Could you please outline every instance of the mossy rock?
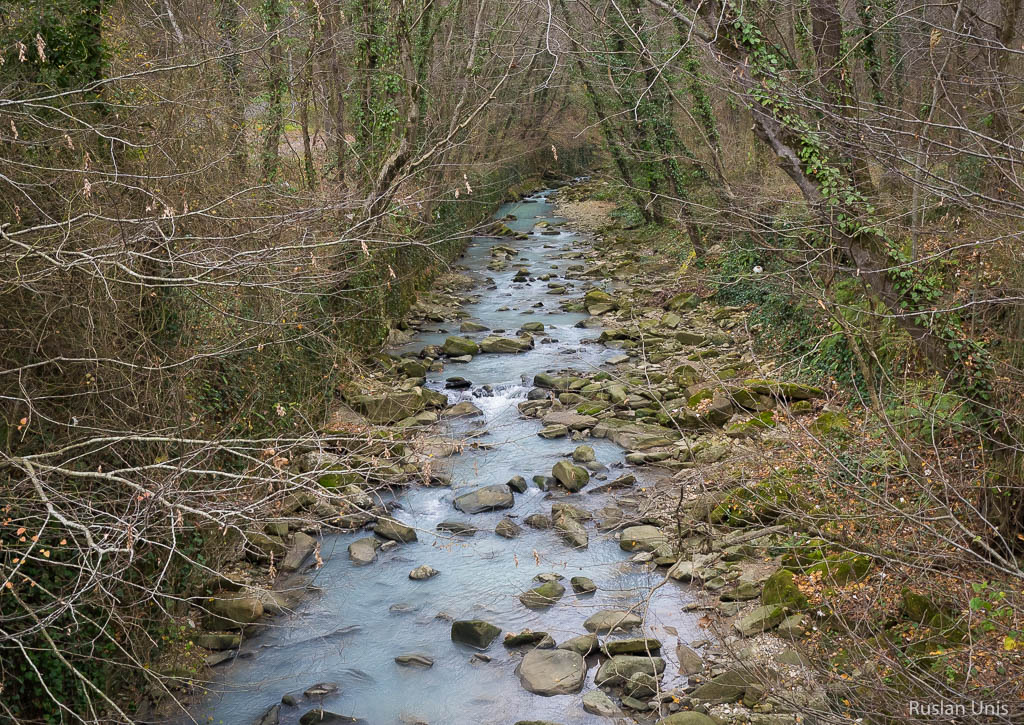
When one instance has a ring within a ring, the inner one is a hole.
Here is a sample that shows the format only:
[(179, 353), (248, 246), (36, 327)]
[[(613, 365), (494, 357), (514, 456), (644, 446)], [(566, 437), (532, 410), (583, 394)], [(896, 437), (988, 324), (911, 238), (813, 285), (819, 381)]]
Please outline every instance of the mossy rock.
[(352, 485), (357, 485), (365, 483), (363, 476), (354, 472), (339, 472), (335, 473), (328, 473), (323, 475), (318, 478), (318, 484), (322, 487), (328, 489), (335, 489), (343, 486)]
[(789, 400), (806, 400), (824, 397), (824, 391), (820, 388), (810, 385), (792, 382), (786, 382), (762, 379), (748, 379), (743, 381), (745, 387), (756, 393), (764, 395), (771, 395)]
[(736, 438), (752, 437), (764, 430), (775, 427), (776, 422), (772, 411), (763, 411), (748, 420), (730, 425), (726, 429), (726, 433), (729, 437)]
[(845, 414), (832, 411), (824, 411), (811, 424), (809, 428), (811, 432), (817, 435), (828, 436), (839, 435), (849, 431), (851, 424), (849, 419)]
[(869, 557), (848, 552), (827, 555), (822, 561), (806, 569), (807, 573), (819, 572), (825, 580), (840, 586), (859, 580), (865, 577), (870, 569), (872, 562)]
[(611, 407), (610, 403), (599, 401), (586, 401), (576, 406), (576, 412), (581, 415), (595, 416)]
[(762, 603), (766, 605), (780, 605), (786, 607), (789, 612), (797, 612), (807, 607), (807, 598), (800, 590), (794, 580), (795, 576), (793, 572), (785, 569), (781, 569), (773, 574), (766, 580), (762, 590), (761, 597)]

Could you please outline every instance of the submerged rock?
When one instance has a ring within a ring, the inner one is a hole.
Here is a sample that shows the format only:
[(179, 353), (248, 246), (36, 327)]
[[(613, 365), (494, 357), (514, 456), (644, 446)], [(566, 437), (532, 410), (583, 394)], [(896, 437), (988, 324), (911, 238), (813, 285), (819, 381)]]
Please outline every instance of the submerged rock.
[(394, 661), (398, 664), (408, 666), (417, 666), (427, 668), (433, 667), (434, 661), (431, 657), (423, 654), (414, 653), (396, 656)]
[(557, 649), (551, 650), (534, 649), (528, 652), (515, 670), (524, 688), (533, 693), (546, 696), (569, 694), (577, 692), (582, 688), (586, 675), (587, 669), (584, 658), (574, 651)]
[(500, 633), (501, 629), (494, 625), (483, 620), (457, 620), (452, 623), (451, 630), (451, 640), (481, 649), (486, 649)]
[(514, 504), (514, 497), (507, 485), (497, 484), (483, 487), (455, 498), (453, 503), (456, 508), (465, 513), (474, 514), (498, 509), (511, 508)]

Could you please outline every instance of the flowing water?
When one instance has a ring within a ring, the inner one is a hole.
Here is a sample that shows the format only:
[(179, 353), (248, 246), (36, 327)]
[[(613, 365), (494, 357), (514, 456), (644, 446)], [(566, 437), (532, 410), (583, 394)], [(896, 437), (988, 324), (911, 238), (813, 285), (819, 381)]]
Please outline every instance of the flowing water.
[[(503, 483), (513, 476), (549, 475), (554, 463), (570, 454), (576, 442), (538, 438), (539, 420), (521, 419), (516, 405), (525, 398), (535, 373), (571, 367), (581, 370), (598, 365), (612, 352), (588, 341), (597, 332), (574, 326), (587, 315), (560, 311), (561, 296), (549, 294), (545, 282), (513, 283), (516, 268), (526, 264), (534, 276), (547, 272), (556, 280), (580, 260), (572, 253), (586, 249), (586, 242), (573, 232), (532, 233), (538, 221), (558, 222), (545, 192), (501, 208), (496, 216), (515, 215), (510, 228), (531, 233), (529, 239), (512, 242), (521, 255), (503, 272), (488, 271), (492, 246), (510, 241), (477, 237), (461, 262), (479, 283), (479, 301), (465, 307), (471, 319), (511, 335), (526, 321), (542, 321), (547, 328), (532, 351), (514, 355), (478, 355), (468, 364), (448, 363), (443, 373), (430, 373), (427, 385), (443, 391), (445, 378), (456, 374), (473, 381), (472, 389), (448, 393), (452, 401), (471, 399), (485, 416), (453, 425), (452, 434), (487, 431), (474, 441), (489, 444), (437, 462), (452, 476), (452, 489), (413, 487), (399, 495), (395, 517), (418, 528), (419, 541), (382, 552), (373, 565), (354, 566), (345, 547), (368, 532), (324, 537), (324, 566), (314, 578), (321, 591), (243, 647), (242, 656), (215, 669), (214, 694), (190, 712), (195, 721), (247, 725), (288, 692), (299, 698), (299, 706), (282, 708), (281, 722), (289, 725), (321, 701), (302, 697), (302, 691), (317, 682), (336, 682), (341, 689), (321, 702), (326, 711), (358, 717), (373, 725), (425, 722), (434, 725), (511, 724), (520, 719), (547, 719), (569, 724), (610, 722), (583, 710), (579, 694), (543, 698), (523, 690), (514, 671), (524, 649), (507, 650), (497, 638), (487, 651), (491, 662), (473, 661), (473, 649), (451, 642), (449, 617), (486, 619), (510, 633), (529, 628), (548, 632), (559, 642), (584, 633), (583, 620), (602, 608), (626, 609), (641, 602), (646, 613), (645, 634), (662, 639), (667, 666), (663, 687), (676, 682), (675, 630), (684, 642), (698, 637), (693, 616), (680, 611), (690, 595), (673, 580), (651, 593), (664, 574), (630, 562), (613, 537), (589, 524), (590, 544), (586, 550), (572, 550), (551, 530), (534, 530), (524, 525), (520, 538), (504, 540), (492, 531), (505, 514), (519, 522), (533, 512), (550, 513), (551, 502), (563, 500), (593, 511), (611, 501), (609, 495), (546, 493), (532, 485), (511, 510), (468, 516), (452, 508), (453, 497), (481, 485)], [(517, 598), (544, 571), (564, 575), (567, 594), (549, 610), (525, 609)], [(624, 473), (622, 450), (605, 440), (588, 440), (611, 479)], [(481, 530), (471, 539), (432, 534), (440, 521), (466, 521)], [(596, 594), (576, 597), (567, 581), (578, 574), (592, 578), (600, 588)], [(396, 665), (395, 656), (422, 652), (435, 660), (432, 669)], [(420, 332), (409, 349), (442, 342), (450, 332), (438, 327)], [(409, 580), (409, 571), (426, 563), (442, 573), (426, 581)], [(597, 660), (592, 656), (585, 691), (592, 689)], [(644, 471), (636, 470), (637, 486), (644, 486)], [(588, 490), (602, 483), (592, 477)]]

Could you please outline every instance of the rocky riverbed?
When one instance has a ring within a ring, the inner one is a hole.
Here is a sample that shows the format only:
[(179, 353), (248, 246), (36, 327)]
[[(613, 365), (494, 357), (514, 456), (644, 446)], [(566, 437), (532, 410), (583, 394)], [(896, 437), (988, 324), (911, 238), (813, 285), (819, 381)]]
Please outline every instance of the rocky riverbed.
[[(313, 508), (325, 526), (349, 531), (315, 538), (286, 526), (267, 530), (261, 553), (283, 570), (299, 572), (283, 593), (261, 593), (243, 586), (211, 598), (204, 645), (214, 650), (211, 695), (193, 710), (193, 717), (225, 722), (544, 723), (659, 722), (671, 725), (746, 722), (783, 725), (821, 697), (792, 642), (813, 626), (791, 572), (781, 567), (787, 533), (783, 527), (758, 524), (724, 534), (714, 528), (764, 503), (727, 486), (708, 486), (709, 474), (734, 481), (763, 439), (780, 434), (794, 415), (812, 423), (826, 415), (818, 388), (774, 378), (748, 351), (741, 310), (713, 306), (692, 292), (657, 295), (670, 285), (674, 270), (652, 264), (627, 236), (577, 232), (544, 192), (500, 209), (494, 236), (474, 239), (459, 271), (418, 303), (392, 351), (392, 377), (349, 390), (335, 425), (385, 430), (370, 455), (379, 481), (409, 480), (408, 488), (383, 494), (370, 477), (332, 471), (332, 451), (309, 452), (300, 463), (335, 495), (331, 504), (297, 496), (292, 511)], [(566, 213), (585, 208), (588, 228), (600, 228), (601, 213), (576, 186), (560, 191)], [(237, 628), (263, 632), (241, 641)]]

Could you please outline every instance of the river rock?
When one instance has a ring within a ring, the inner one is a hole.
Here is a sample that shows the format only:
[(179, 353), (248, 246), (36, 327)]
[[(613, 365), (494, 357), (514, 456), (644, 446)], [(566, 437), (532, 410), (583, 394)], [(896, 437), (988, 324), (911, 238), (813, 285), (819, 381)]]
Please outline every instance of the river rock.
[(540, 530), (549, 529), (552, 527), (552, 521), (550, 517), (540, 513), (536, 513), (528, 516), (524, 519), (524, 523), (532, 528)]
[(599, 650), (599, 640), (596, 634), (588, 634), (574, 637), (557, 646), (558, 649), (565, 649), (573, 651), (585, 657)]
[(323, 697), (338, 692), (340, 688), (338, 684), (334, 682), (322, 682), (313, 685), (306, 689), (303, 694), (306, 698)]
[(752, 673), (741, 669), (729, 670), (698, 686), (691, 695), (695, 699), (711, 704), (730, 702), (735, 702), (743, 696), (748, 686), (756, 683)]
[(621, 533), (619, 544), (622, 550), (630, 552), (642, 551), (647, 552), (654, 552), (661, 546), (668, 543), (668, 536), (656, 527), (648, 525), (626, 527)]
[(524, 477), (519, 475), (515, 475), (506, 484), (513, 493), (525, 493), (528, 489), (528, 485)]
[(702, 657), (693, 649), (680, 641), (676, 647), (676, 654), (679, 665), (679, 674), (688, 676), (700, 673), (704, 668), (704, 663)]
[(586, 675), (587, 669), (584, 657), (569, 650), (547, 650), (535, 649), (526, 653), (516, 670), (522, 684), (525, 689), (533, 693), (545, 696), (568, 694), (577, 692), (582, 688)]
[(645, 700), (657, 694), (659, 689), (658, 678), (645, 672), (634, 672), (629, 678), (624, 686), (624, 690), (627, 696), (641, 700)]
[(424, 564), (411, 570), (408, 576), (412, 580), (425, 580), (433, 577), (439, 574), (439, 571), (428, 565)]
[(478, 417), (483, 416), (483, 411), (470, 401), (462, 401), (443, 411), (442, 416), (446, 418)]
[(279, 568), (283, 572), (292, 572), (298, 570), (309, 555), (315, 550), (317, 541), (312, 537), (302, 532), (298, 532), (294, 535), (292, 543), (286, 555), (282, 561)]
[(555, 640), (546, 632), (530, 630), (526, 629), (516, 634), (508, 633), (503, 640), (503, 645), (507, 647), (514, 647), (533, 644), (536, 648), (545, 649), (550, 649), (555, 647)]
[(568, 436), (569, 430), (565, 425), (548, 425), (538, 431), (538, 436), (547, 440), (551, 440)]
[(512, 493), (506, 485), (502, 484), (481, 487), (471, 492), (456, 497), (453, 503), (456, 508), (466, 513), (473, 514), (500, 509), (511, 508), (514, 504), (514, 498)]
[(495, 526), (495, 532), (496, 534), (505, 538), (516, 538), (522, 534), (522, 528), (509, 518), (504, 518)]
[(590, 578), (582, 576), (575, 576), (569, 581), (574, 592), (581, 595), (593, 593), (597, 590), (597, 586)]
[(607, 694), (601, 690), (597, 689), (585, 693), (582, 700), (583, 707), (586, 712), (600, 716), (612, 718), (621, 717), (622, 711), (615, 704)]
[(592, 446), (586, 445), (580, 445), (573, 451), (572, 458), (577, 463), (587, 463), (596, 461), (596, 455)]
[(442, 349), (445, 354), (451, 357), (466, 355), (475, 355), (479, 353), (480, 349), (477, 343), (468, 338), (460, 336), (451, 336), (446, 339)]
[(500, 628), (483, 620), (457, 620), (452, 623), (451, 630), (451, 640), (481, 649), (486, 649), (501, 632)]
[(568, 490), (571, 492), (576, 492), (582, 489), (589, 481), (589, 474), (586, 469), (576, 465), (568, 461), (563, 460), (556, 463), (552, 469), (552, 476)]
[(449, 533), (456, 536), (471, 537), (477, 533), (478, 529), (468, 523), (456, 521), (443, 521), (436, 526), (436, 530)]
[(631, 638), (621, 640), (607, 641), (604, 648), (606, 653), (610, 656), (621, 655), (638, 655), (659, 654), (662, 644), (658, 639), (652, 638)]
[(374, 527), (374, 531), (377, 535), (387, 539), (401, 543), (406, 543), (418, 540), (415, 530), (408, 526), (392, 518), (386, 517), (381, 517), (376, 523)]
[(488, 327), (482, 324), (472, 321), (463, 321), (460, 326), (460, 332), (468, 333), (489, 331)]
[(607, 418), (600, 421), (591, 431), (592, 435), (596, 438), (607, 438), (620, 447), (632, 450), (644, 450), (650, 448), (670, 445), (682, 437), (678, 431), (652, 424), (639, 423), (613, 418)]
[(528, 608), (535, 609), (539, 609), (549, 607), (558, 601), (565, 593), (565, 587), (556, 581), (548, 581), (539, 586), (522, 593), (519, 598), (522, 604)]
[(523, 352), (534, 347), (534, 340), (529, 334), (525, 334), (519, 337), (513, 338), (494, 336), (487, 336), (480, 344), (480, 349), (486, 353), (514, 353)]
[(395, 657), (395, 663), (406, 666), (417, 666), (427, 668), (433, 667), (434, 661), (431, 657), (423, 654), (414, 653), (412, 654), (406, 654)]
[(589, 536), (584, 526), (578, 521), (570, 516), (563, 514), (554, 519), (554, 527), (558, 535), (569, 545), (574, 548), (583, 549), (588, 547), (589, 543)]
[(624, 631), (638, 627), (642, 624), (642, 618), (635, 614), (621, 610), (602, 610), (592, 615), (584, 622), (584, 626), (588, 631), (601, 634), (620, 630)]
[(553, 411), (546, 414), (542, 419), (542, 423), (546, 426), (560, 425), (564, 426), (570, 430), (583, 430), (591, 428), (598, 424), (598, 419), (592, 416), (583, 415), (570, 411)]
[(641, 672), (652, 676), (658, 676), (665, 670), (665, 661), (659, 657), (623, 655), (617, 655), (605, 661), (598, 670), (594, 682), (599, 686), (612, 686), (623, 685), (634, 673)]
[(239, 629), (260, 619), (264, 613), (264, 606), (262, 597), (236, 593), (218, 595), (205, 605), (209, 613), (206, 624), (209, 628), (230, 630)]
[(735, 628), (740, 635), (746, 637), (774, 628), (782, 622), (786, 615), (786, 611), (784, 607), (777, 605), (766, 605), (758, 607), (735, 623)]

